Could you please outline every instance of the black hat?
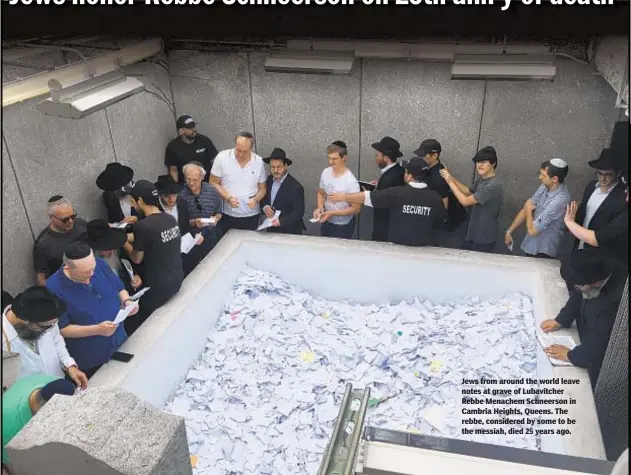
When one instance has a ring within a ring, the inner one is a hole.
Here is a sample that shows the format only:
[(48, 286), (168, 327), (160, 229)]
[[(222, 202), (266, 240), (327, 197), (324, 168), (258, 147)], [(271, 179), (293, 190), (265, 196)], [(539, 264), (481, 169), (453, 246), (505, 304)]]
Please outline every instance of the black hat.
[(413, 176), (416, 180), (420, 181), (424, 181), (429, 175), (429, 168), (426, 162), (422, 158), (414, 156), (403, 164), (406, 171)]
[(128, 238), (124, 229), (118, 229), (110, 227), (106, 221), (101, 219), (96, 219), (87, 223), (87, 231), (80, 236), (81, 240), (86, 242), (93, 250), (107, 251), (120, 249), (124, 244)]
[(33, 323), (39, 323), (49, 321), (61, 317), (67, 309), (66, 303), (46, 288), (42, 286), (33, 286), (16, 296), (12, 304), (11, 308), (14, 313), (19, 319)]
[(196, 127), (196, 124), (193, 118), (189, 115), (183, 115), (178, 118), (176, 124), (177, 129), (183, 128), (192, 129)]
[(157, 181), (154, 185), (160, 195), (170, 195), (177, 194), (184, 189), (184, 184), (174, 181), (170, 175), (159, 175)]
[(587, 162), (589, 166), (597, 170), (620, 170), (622, 167), (620, 162), (614, 150), (609, 148), (602, 149), (602, 151), (598, 159)]
[(107, 164), (106, 169), (97, 177), (96, 184), (98, 188), (104, 191), (115, 191), (130, 183), (133, 178), (134, 173), (132, 169), (117, 162)]
[(380, 141), (372, 144), (371, 147), (378, 151), (387, 156), (392, 160), (395, 160), (403, 155), (400, 151), (400, 146), (399, 142), (389, 136), (385, 136)]
[(272, 152), (269, 157), (267, 157), (263, 158), (264, 163), (268, 164), (268, 166), (272, 158), (273, 159), (282, 159), (285, 163), (286, 165), (290, 165), (292, 164), (292, 160), (288, 158), (287, 158), (286, 154), (284, 150), (280, 148), (274, 148)]
[(413, 153), (417, 156), (422, 158), (426, 155), (432, 153), (441, 153), (442, 150), (441, 145), (437, 140), (433, 139), (427, 139), (422, 141), (418, 149), (416, 149)]
[(488, 161), (493, 164), (497, 164), (497, 154), (493, 146), (485, 146), (476, 153), (472, 160), (475, 162)]
[(76, 390), (76, 388), (74, 384), (66, 379), (59, 379), (51, 382), (42, 387), (40, 391), (40, 395), (44, 401), (48, 402), (54, 395), (58, 394), (70, 396), (73, 396)]
[(154, 184), (146, 180), (139, 180), (134, 183), (131, 183), (123, 188), (124, 192), (136, 198), (140, 198), (148, 204), (154, 205), (158, 205), (158, 192)]
[(80, 239), (70, 244), (65, 250), (64, 254), (68, 259), (75, 260), (82, 259), (89, 256), (92, 251), (90, 247), (85, 240)]
[(561, 269), (561, 277), (568, 283), (572, 285), (584, 285), (591, 284), (605, 280), (611, 272), (605, 264), (599, 251), (595, 249), (588, 248), (582, 250), (576, 249), (562, 262)]

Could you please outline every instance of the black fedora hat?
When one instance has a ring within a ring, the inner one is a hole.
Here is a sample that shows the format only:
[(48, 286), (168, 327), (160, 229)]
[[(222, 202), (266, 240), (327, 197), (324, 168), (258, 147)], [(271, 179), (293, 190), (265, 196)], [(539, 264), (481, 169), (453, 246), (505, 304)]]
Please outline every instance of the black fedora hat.
[(87, 223), (87, 231), (81, 234), (79, 239), (87, 243), (91, 249), (103, 251), (116, 250), (122, 247), (128, 239), (124, 229), (118, 229), (110, 227), (106, 221), (101, 219), (96, 219)]
[(385, 155), (394, 160), (404, 155), (400, 151), (400, 146), (399, 142), (391, 137), (387, 136), (383, 138), (378, 142), (372, 143), (371, 147)]
[(588, 248), (583, 250), (575, 249), (562, 263), (560, 272), (562, 277), (568, 284), (575, 285), (586, 285), (604, 281), (611, 272), (603, 260), (599, 250)]
[(97, 177), (96, 184), (98, 188), (104, 191), (114, 191), (120, 189), (127, 184), (133, 179), (134, 172), (131, 168), (116, 162), (107, 164), (106, 169)]
[(292, 160), (288, 158), (287, 157), (285, 151), (282, 149), (277, 147), (276, 149), (275, 147), (269, 157), (267, 157), (263, 158), (264, 163), (269, 164), (272, 158), (273, 159), (281, 159), (286, 163), (284, 164), (290, 165), (292, 164)]
[(620, 161), (614, 150), (609, 148), (602, 149), (602, 151), (598, 159), (587, 162), (589, 166), (597, 170), (612, 170), (619, 171), (622, 167)]
[(170, 175), (159, 175), (157, 182), (154, 183), (155, 187), (160, 195), (168, 195), (177, 194), (184, 189), (184, 184), (174, 181)]
[(19, 319), (34, 323), (39, 323), (53, 320), (60, 317), (65, 313), (67, 306), (65, 302), (47, 289), (46, 287), (38, 286), (33, 286), (16, 296), (12, 304), (12, 310)]

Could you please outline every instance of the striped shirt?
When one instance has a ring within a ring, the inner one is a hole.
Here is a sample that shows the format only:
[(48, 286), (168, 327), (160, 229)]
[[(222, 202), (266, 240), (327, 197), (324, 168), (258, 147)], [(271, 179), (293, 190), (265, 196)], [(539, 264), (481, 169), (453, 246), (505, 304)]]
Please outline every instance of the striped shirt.
[(207, 182), (202, 182), (200, 194), (196, 195), (191, 192), (190, 188), (186, 187), (179, 194), (179, 198), (186, 201), (190, 219), (204, 218), (208, 218), (222, 211), (222, 201), (215, 187)]

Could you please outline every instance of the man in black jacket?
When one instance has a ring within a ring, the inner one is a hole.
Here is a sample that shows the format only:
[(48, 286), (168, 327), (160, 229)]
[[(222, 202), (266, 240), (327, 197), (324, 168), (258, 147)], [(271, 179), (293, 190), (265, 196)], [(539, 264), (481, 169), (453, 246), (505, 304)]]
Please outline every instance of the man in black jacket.
[(596, 385), (599, 373), (615, 321), (625, 279), (613, 274), (596, 248), (575, 251), (561, 265), (561, 275), (572, 287), (568, 300), (555, 319), (544, 320), (541, 324), (541, 329), (546, 333), (555, 331), (563, 327), (568, 329), (575, 320), (581, 343), (571, 350), (563, 345), (553, 345), (545, 349), (547, 355), (563, 361), (568, 361), (577, 367), (586, 368), (590, 377), (592, 388)]
[(579, 239), (570, 227), (570, 231), (575, 235), (574, 247), (579, 249), (597, 247), (608, 257), (612, 257), (618, 261), (627, 264), (629, 248), (628, 219), (628, 205), (626, 201), (626, 185), (621, 183), (622, 165), (612, 149), (604, 149), (601, 153), (599, 159), (588, 162), (589, 166), (596, 170), (597, 180), (591, 182), (586, 186), (581, 203), (576, 212), (575, 221), (580, 227), (594, 231), (596, 241)]
[(292, 164), (292, 160), (287, 157), (285, 151), (275, 147), (270, 156), (262, 159), (270, 168), (270, 174), (267, 179), (267, 192), (261, 203), (262, 213), (268, 218), (272, 218), (278, 210), (282, 214), (274, 220), (273, 225), (266, 230), (271, 233), (300, 234), (306, 229), (304, 224), (303, 217), (305, 211), (304, 196), (304, 188), (288, 171), (288, 167)]
[[(405, 171), (396, 160), (402, 156), (399, 142), (390, 137), (386, 136), (379, 141), (371, 145), (376, 151), (375, 159), (377, 165), (381, 171), (379, 179), (375, 182), (375, 190), (383, 190), (394, 187), (405, 185), (404, 177)], [(386, 208), (374, 208), (373, 213), (373, 229), (371, 240), (382, 242), (388, 242), (389, 238), (388, 234), (390, 215), (390, 210)], [(370, 191), (364, 187), (362, 191)]]

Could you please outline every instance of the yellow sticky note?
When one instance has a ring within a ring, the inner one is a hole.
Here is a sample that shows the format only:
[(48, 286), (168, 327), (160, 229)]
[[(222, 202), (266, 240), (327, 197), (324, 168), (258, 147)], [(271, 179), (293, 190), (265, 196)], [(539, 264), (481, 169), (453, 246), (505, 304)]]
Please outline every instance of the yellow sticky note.
[(420, 434), (420, 431), (417, 429), (413, 427), (408, 427), (407, 431), (411, 433)]
[(191, 455), (190, 458), (192, 468), (195, 468), (197, 464), (198, 461), (198, 457), (195, 455)]
[(321, 316), (323, 317), (321, 318), (328, 319), (330, 318), (330, 315), (327, 313), (323, 313)]
[(442, 366), (442, 364), (441, 362), (437, 360), (433, 360), (430, 364), (430, 370), (433, 372), (439, 372)]
[(420, 377), (420, 373), (419, 371), (415, 371), (414, 374), (414, 376), (418, 378)]
[(306, 362), (311, 363), (313, 362), (315, 358), (315, 354), (312, 352), (302, 352), (301, 354), (301, 358)]

